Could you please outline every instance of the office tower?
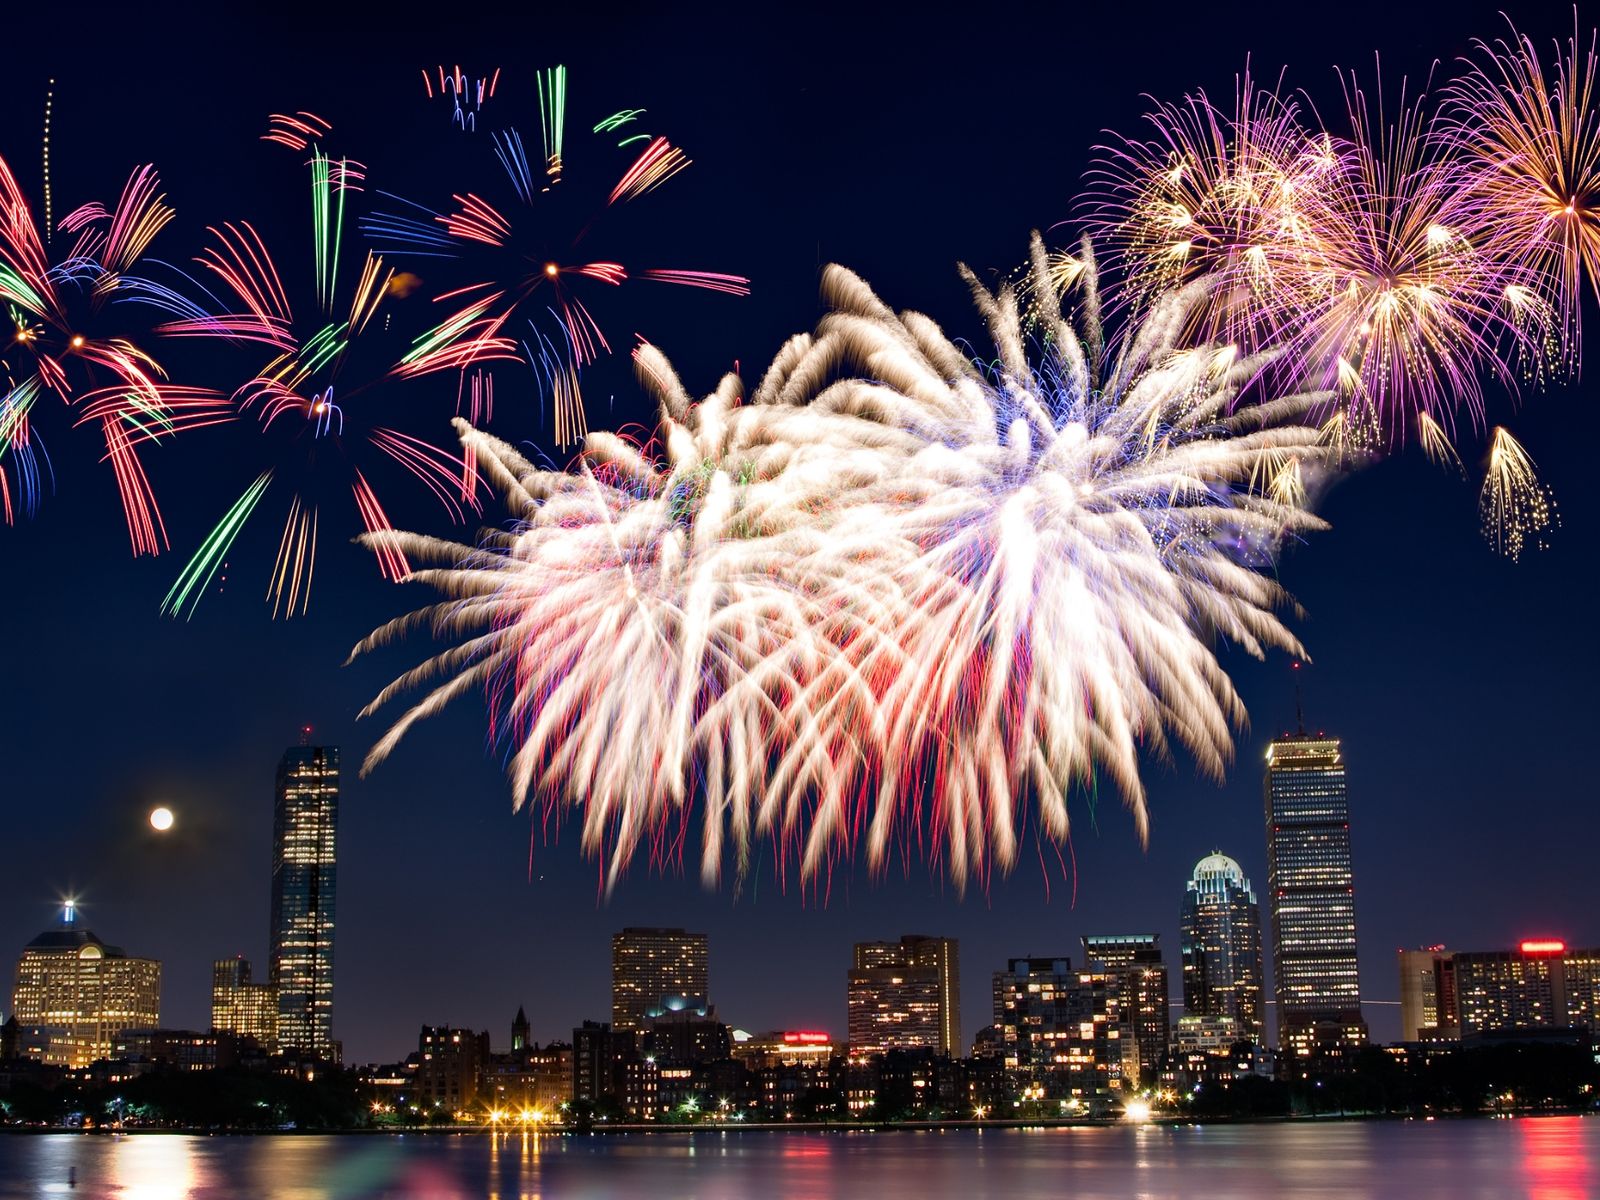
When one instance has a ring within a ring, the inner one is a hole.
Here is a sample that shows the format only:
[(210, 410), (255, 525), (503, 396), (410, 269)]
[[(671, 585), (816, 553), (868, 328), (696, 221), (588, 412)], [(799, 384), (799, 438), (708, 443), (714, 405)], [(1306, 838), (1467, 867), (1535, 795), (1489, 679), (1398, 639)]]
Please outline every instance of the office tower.
[(850, 1049), (854, 1055), (883, 1053), (893, 1049), (932, 1049), (938, 1054), (959, 1058), (963, 1053), (959, 1004), (959, 959), (957, 939), (905, 934), (898, 943), (877, 942), (855, 944), (854, 963), (847, 976), (847, 1018)]
[(260, 1048), (271, 1054), (276, 1049), (278, 1016), (276, 994), (270, 984), (253, 982), (250, 962), (242, 956), (214, 961), (211, 1000), (211, 1029), (254, 1039)]
[(339, 1048), (332, 1038), (332, 1000), (337, 862), (336, 844), (339, 789), (339, 748), (303, 745), (286, 750), (277, 768), (275, 793), (271, 929), (271, 984), (276, 992), (278, 1008), (277, 1040), (280, 1053), (299, 1058), (334, 1062)]
[(1156, 1079), (1169, 1042), (1169, 1013), (1168, 976), (1159, 944), (1159, 935), (1100, 935), (1081, 938), (1088, 969), (1110, 973), (1119, 983), (1122, 1046), (1129, 1063), (1128, 1075), (1137, 1075), (1138, 1082), (1149, 1085)]
[(1256, 896), (1239, 863), (1217, 851), (1198, 862), (1186, 887), (1180, 922), (1180, 952), (1185, 1016), (1232, 1017), (1242, 1040), (1259, 1041), (1262, 1035), (1263, 1007), (1263, 976), (1260, 917)]
[(1124, 1078), (1124, 1068), (1135, 1061), (1123, 1048), (1122, 981), (1105, 971), (1074, 971), (1067, 956), (1009, 959), (1006, 970), (995, 972), (993, 982), (994, 1020), (1003, 1068), (1016, 1073), (1025, 1090), (1040, 1100), (1092, 1103), (1107, 1096), (1111, 1088)]
[(708, 998), (708, 948), (706, 935), (677, 928), (627, 928), (613, 936), (612, 975), (612, 1027), (619, 1032), (642, 1031), (648, 1011), (670, 997)]
[(1302, 732), (1278, 738), (1269, 744), (1264, 785), (1280, 1064), (1291, 1075), (1303, 1073), (1312, 1058), (1321, 1058), (1325, 1067), (1368, 1041), (1361, 1010), (1346, 774), (1339, 740)]
[(1398, 961), (1400, 977), (1401, 1037), (1403, 1041), (1451, 1039), (1459, 1036), (1459, 1017), (1456, 999), (1454, 957), (1441, 944), (1414, 950), (1398, 950)]
[(78, 925), (74, 906), (69, 902), (64, 908), (60, 926), (37, 935), (23, 950), (16, 968), (12, 1006), (24, 1055), (55, 1065), (78, 1069), (111, 1056), (114, 1039), (126, 1029), (159, 1026), (161, 964), (154, 960), (133, 957)]
[(1518, 1032), (1582, 1029), (1600, 1033), (1600, 950), (1571, 950), (1559, 939), (1527, 939), (1514, 950), (1491, 952), (1456, 952), (1452, 957), (1461, 1038), (1468, 1041)]

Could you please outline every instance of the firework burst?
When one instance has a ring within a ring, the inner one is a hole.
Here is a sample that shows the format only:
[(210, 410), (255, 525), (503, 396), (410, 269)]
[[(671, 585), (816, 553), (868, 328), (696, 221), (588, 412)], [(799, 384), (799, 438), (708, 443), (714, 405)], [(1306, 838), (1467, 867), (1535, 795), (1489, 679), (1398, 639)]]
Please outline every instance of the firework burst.
[(1597, 57), (1593, 32), (1586, 52), (1580, 47), (1576, 26), (1564, 49), (1558, 45), (1548, 74), (1533, 41), (1512, 27), (1509, 39), (1475, 43), (1478, 53), (1465, 74), (1446, 88), (1448, 135), (1468, 167), (1468, 197), (1480, 209), (1486, 252), (1525, 276), (1522, 291), (1533, 301), (1545, 290), (1552, 292), (1563, 336), (1561, 350), (1569, 366), (1577, 366), (1583, 279), (1600, 295), (1600, 117), (1594, 107)]
[[(372, 482), (372, 458), (402, 467), (458, 519), (477, 506), (478, 483), (471, 466), (458, 456), (387, 423), (382, 386), (391, 372), (395, 352), (383, 348), (381, 310), (394, 290), (394, 271), (371, 251), (355, 258), (346, 253), (346, 207), (361, 178), (348, 160), (333, 160), (314, 148), (311, 159), (312, 265), (310, 294), (292, 303), (284, 275), (259, 232), (247, 221), (210, 228), (212, 242), (198, 260), (229, 298), (227, 311), (209, 312), (162, 326), (169, 335), (219, 339), (267, 358), (231, 397), (241, 417), (253, 426), (267, 455), (253, 480), (205, 539), (167, 594), (162, 611), (191, 615), (257, 507), (272, 490), (287, 494), (287, 512), (267, 591), (275, 616), (304, 614), (309, 604), (324, 503), (346, 491), (367, 531), (389, 530), (390, 518)], [(410, 568), (398, 550), (379, 552), (379, 567), (387, 578), (401, 579)], [(486, 359), (511, 354), (510, 344), (471, 344)]]
[[(613, 349), (596, 311), (596, 296), (639, 280), (745, 296), (750, 289), (744, 277), (697, 270), (632, 267), (591, 250), (608, 218), (666, 183), (691, 163), (686, 154), (664, 137), (643, 132), (644, 109), (624, 109), (599, 119), (578, 145), (570, 145), (566, 69), (556, 66), (537, 75), (542, 153), (533, 151), (515, 127), (491, 134), (496, 176), (478, 191), (459, 190), (441, 210), (390, 196), (401, 208), (371, 215), (361, 226), (374, 243), (412, 259), (455, 261), (462, 281), (435, 298), (450, 311), (405, 357), (402, 373), (421, 373), (449, 367), (463, 371), (463, 392), (486, 396), (492, 388), (472, 347), (475, 340), (509, 338), (517, 344), (553, 409), (555, 442), (564, 447), (580, 441), (587, 426), (581, 391), (581, 371)], [(598, 161), (615, 160), (618, 168), (596, 195)], [(473, 417), (489, 415), (481, 403)]]
[(181, 431), (228, 418), (222, 396), (205, 389), (171, 384), (145, 342), (160, 314), (184, 317), (200, 311), (183, 293), (144, 274), (146, 250), (172, 217), (152, 166), (138, 167), (130, 176), (114, 209), (92, 202), (65, 215), (57, 231), (74, 239), (66, 256), (53, 260), (22, 191), (5, 163), (0, 160), (0, 302), (4, 302), (13, 329), (0, 353), (7, 379), (0, 400), (0, 511), (9, 523), (17, 512), (33, 513), (51, 468), (36, 429), (39, 400), (53, 396), (74, 412), (74, 425), (98, 428), (117, 486), (134, 554), (156, 554), (169, 545), (164, 524), (139, 449)]
[[(1091, 305), (1070, 321), (1061, 315), (1044, 250), (1036, 245), (1034, 300), (1044, 322), (1044, 362), (1031, 366), (1014, 290), (976, 291), (996, 342), (997, 365), (979, 369), (925, 317), (894, 314), (850, 273), (830, 267), (824, 285), (833, 310), (817, 331), (786, 346), (747, 405), (733, 380), (696, 407), (654, 351), (640, 361), (662, 400), (662, 460), (607, 435), (591, 435), (580, 472), (540, 471), (477, 432), (467, 432), (520, 520), (476, 549), (395, 533), (367, 539), (439, 565), (416, 574), (447, 598), (377, 631), (358, 653), (423, 626), (458, 643), (385, 689), (368, 711), (425, 682), (433, 688), (376, 746), (367, 766), (380, 762), (412, 724), (465, 692), (487, 689), (497, 729), (514, 738), (513, 794), (583, 809), (585, 847), (608, 854), (611, 881), (643, 841), (661, 858), (677, 851), (686, 806), (703, 803), (703, 871), (714, 877), (730, 833), (742, 868), (752, 832), (798, 846), (805, 879), (859, 845), (881, 867), (901, 831), (930, 835), (957, 882), (1014, 863), (1025, 795), (1035, 795), (1044, 834), (1066, 836), (1068, 795), (1106, 774), (1145, 824), (1138, 758), (1181, 743), (1210, 771), (1220, 771), (1242, 709), (1207, 640), (1219, 633), (1254, 653), (1299, 646), (1274, 612), (1285, 598), (1262, 573), (1282, 539), (1318, 526), (1283, 480), (1327, 462), (1319, 428), (1302, 422), (1317, 396), (1245, 403), (1239, 392), (1259, 369), (1224, 347), (1182, 348), (1177, 342), (1204, 290), (1192, 287), (1162, 303), (1106, 352)], [(1092, 295), (1093, 262), (1085, 254), (1083, 294)]]
[(1261, 89), (1247, 70), (1238, 80), (1231, 110), (1218, 107), (1202, 90), (1178, 104), (1160, 103), (1146, 116), (1154, 135), (1101, 148), (1083, 204), (1092, 236), (1111, 249), (1111, 262), (1125, 275), (1125, 301), (1150, 306), (1174, 288), (1205, 278), (1209, 291), (1204, 302), (1194, 305), (1195, 335), (1203, 340), (1221, 340), (1252, 351), (1275, 342), (1284, 320), (1284, 291), (1298, 287), (1315, 244), (1312, 212), (1317, 190), (1339, 164), (1330, 137), (1313, 135), (1302, 122), (1297, 106), (1274, 90)]

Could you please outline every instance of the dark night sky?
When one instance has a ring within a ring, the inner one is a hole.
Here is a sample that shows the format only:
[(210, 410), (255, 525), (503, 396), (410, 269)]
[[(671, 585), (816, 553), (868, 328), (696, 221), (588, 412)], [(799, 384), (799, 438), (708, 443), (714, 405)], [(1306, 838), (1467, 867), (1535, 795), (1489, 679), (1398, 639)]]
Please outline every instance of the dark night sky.
[[(187, 625), (159, 619), (156, 608), (183, 556), (131, 562), (110, 479), (85, 442), (60, 433), (52, 445), (60, 486), (36, 523), (0, 531), (0, 616), (6, 636), (0, 958), (48, 924), (57, 898), (73, 888), (98, 934), (165, 962), (163, 1022), (204, 1027), (211, 958), (265, 955), (272, 768), (303, 722), (345, 750), (335, 1027), (353, 1061), (403, 1056), (423, 1021), (491, 1028), (498, 1046), (519, 1002), (543, 1040), (608, 1011), (609, 933), (626, 924), (681, 924), (710, 932), (713, 998), (726, 1019), (746, 1028), (842, 1026), (849, 943), (916, 930), (961, 938), (966, 1037), (987, 1021), (989, 972), (1013, 954), (1077, 952), (1081, 933), (1159, 930), (1174, 968), (1182, 886), (1196, 858), (1220, 846), (1265, 888), (1260, 776), (1264, 742), (1294, 718), (1288, 660), (1226, 656), (1253, 718), (1225, 786), (1199, 779), (1189, 761), (1148, 770), (1154, 830), (1144, 851), (1120, 808), (1076, 814), (1076, 878), (1030, 846), (1014, 876), (961, 897), (918, 862), (874, 881), (863, 866), (835, 876), (827, 897), (775, 885), (770, 856), (742, 895), (637, 871), (606, 901), (571, 829), (530, 853), (530, 818), (514, 815), (475, 700), (422, 727), (367, 781), (354, 768), (382, 727), (355, 712), (423, 647), (340, 665), (369, 628), (422, 597), (382, 584), (360, 551), (327, 537), (310, 619), (273, 624), (257, 599), (272, 547), (236, 554), (232, 585)], [(419, 95), (418, 68), (439, 62), (504, 66), (508, 83), (558, 61), (570, 66), (575, 116), (641, 104), (697, 162), (636, 214), (667, 260), (748, 273), (757, 293), (745, 302), (702, 296), (636, 309), (635, 327), (668, 350), (693, 390), (706, 391), (735, 358), (758, 370), (785, 337), (815, 323), (819, 265), (832, 259), (858, 269), (892, 304), (921, 308), (963, 334), (980, 333), (953, 264), (1007, 269), (1022, 258), (1029, 228), (1061, 222), (1101, 128), (1133, 129), (1145, 91), (1170, 99), (1197, 85), (1228, 94), (1247, 53), (1330, 107), (1339, 97), (1332, 64), (1368, 66), (1376, 49), (1392, 82), (1501, 29), (1492, 5), (1346, 5), (1335, 20), (1313, 8), (1189, 7), (1167, 22), (1144, 5), (974, 6), (959, 20), (934, 17), (937, 5), (868, 14), (868, 6), (696, 13), (571, 4), (536, 18), (488, 18), (501, 5), (434, 8), (414, 25), (380, 12), (333, 19), (244, 5), (199, 16), (37, 15), (10, 57), (0, 151), (36, 193), (43, 78), (56, 76), (55, 211), (114, 195), (134, 163), (155, 161), (178, 213), (155, 252), (186, 260), (208, 222), (248, 215), (303, 247), (302, 199), (278, 212), (271, 183), (290, 169), (259, 137), (267, 112), (304, 107), (335, 119), (349, 152), (407, 193), (442, 194), (460, 145)], [(1478, 538), (1474, 488), (1406, 455), (1341, 483), (1322, 505), (1334, 528), (1288, 554), (1281, 575), (1310, 613), (1299, 627), (1316, 661), (1304, 683), (1308, 723), (1344, 737), (1350, 775), (1364, 993), (1396, 998), (1395, 947), (1428, 942), (1494, 949), (1530, 932), (1600, 942), (1591, 882), (1595, 641), (1586, 628), (1600, 534), (1588, 451), (1572, 431), (1587, 387), (1575, 385), (1512, 403), (1492, 394), (1492, 419), (1508, 418), (1560, 498), (1563, 522), (1552, 550), (1511, 565)], [(160, 452), (151, 468), (176, 547), (187, 550), (249, 478), (237, 433), (201, 433)], [(622, 360), (590, 384), (595, 425), (645, 416)], [(1567, 10), (1523, 6), (1521, 21), (1544, 40), (1571, 27)], [(179, 831), (159, 841), (143, 822), (156, 801), (179, 812)], [(493, 120), (537, 126), (525, 87)], [(396, 400), (442, 413), (449, 401), (424, 387)], [(1397, 1036), (1396, 1010), (1373, 1007), (1375, 1034)], [(505, 383), (501, 411), (527, 402)]]

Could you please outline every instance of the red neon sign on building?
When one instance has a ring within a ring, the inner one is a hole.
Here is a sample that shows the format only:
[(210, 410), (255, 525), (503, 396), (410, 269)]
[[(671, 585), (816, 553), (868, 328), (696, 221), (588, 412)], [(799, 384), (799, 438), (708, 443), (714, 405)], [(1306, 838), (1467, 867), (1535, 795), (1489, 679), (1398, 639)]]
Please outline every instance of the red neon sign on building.
[(1564, 941), (1559, 939), (1530, 939), (1521, 941), (1519, 949), (1523, 954), (1534, 955), (1557, 955), (1564, 954), (1566, 950), (1566, 945)]

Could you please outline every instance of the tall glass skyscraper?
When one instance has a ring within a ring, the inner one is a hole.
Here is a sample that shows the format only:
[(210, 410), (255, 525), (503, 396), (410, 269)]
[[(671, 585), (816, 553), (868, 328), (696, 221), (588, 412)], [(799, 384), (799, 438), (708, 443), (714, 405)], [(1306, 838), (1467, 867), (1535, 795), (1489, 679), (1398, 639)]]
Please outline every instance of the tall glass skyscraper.
[(1238, 862), (1219, 851), (1199, 860), (1187, 885), (1180, 922), (1183, 997), (1186, 1016), (1232, 1017), (1242, 1038), (1259, 1042), (1263, 1031), (1263, 977), (1260, 916), (1256, 895)]
[(278, 1000), (278, 1049), (289, 1056), (337, 1062), (338, 1050), (331, 1031), (336, 882), (336, 842), (339, 788), (339, 752), (337, 747), (298, 746), (285, 751), (276, 772), (270, 945), (271, 981)]
[(1339, 1056), (1368, 1040), (1361, 1010), (1346, 774), (1339, 740), (1302, 732), (1270, 742), (1264, 786), (1268, 850), (1268, 879), (1271, 895), (1279, 1051), (1290, 1071), (1313, 1057)]

